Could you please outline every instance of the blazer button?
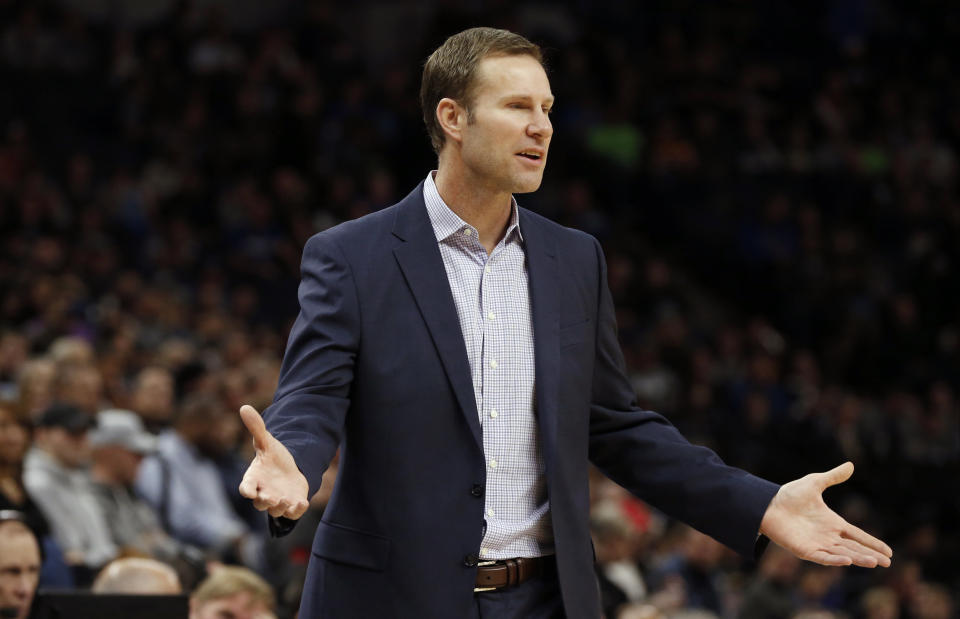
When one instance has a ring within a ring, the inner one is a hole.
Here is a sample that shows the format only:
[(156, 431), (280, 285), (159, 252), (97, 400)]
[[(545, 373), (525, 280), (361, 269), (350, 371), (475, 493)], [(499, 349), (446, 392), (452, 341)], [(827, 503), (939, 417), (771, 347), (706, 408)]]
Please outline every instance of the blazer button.
[(475, 554), (471, 553), (466, 555), (463, 562), (466, 567), (476, 567), (479, 561), (479, 557)]
[(479, 498), (483, 496), (484, 492), (483, 486), (478, 484), (474, 484), (471, 489), (471, 496)]

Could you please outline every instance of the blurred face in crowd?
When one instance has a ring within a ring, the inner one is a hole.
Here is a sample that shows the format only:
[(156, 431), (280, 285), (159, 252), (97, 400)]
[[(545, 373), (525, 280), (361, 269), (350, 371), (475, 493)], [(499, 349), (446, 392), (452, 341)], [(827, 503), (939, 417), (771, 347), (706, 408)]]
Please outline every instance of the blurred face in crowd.
[(93, 448), (92, 456), (97, 466), (108, 470), (112, 479), (116, 482), (128, 486), (132, 485), (136, 479), (140, 465), (143, 460), (143, 455), (121, 446), (112, 445)]
[(21, 424), (10, 409), (0, 405), (0, 466), (7, 466), (19, 464), (22, 460), (29, 441), (29, 435), (25, 426)]
[(230, 596), (199, 602), (191, 602), (191, 608), (190, 619), (272, 619), (276, 617), (262, 601), (256, 599), (248, 592), (239, 592)]
[(138, 374), (132, 398), (132, 408), (146, 420), (153, 422), (169, 422), (172, 416), (174, 399), (174, 385), (172, 376), (168, 370), (157, 367), (150, 367), (143, 370)]
[(79, 468), (87, 464), (90, 459), (90, 449), (87, 430), (69, 431), (61, 427), (38, 428), (36, 435), (36, 442), (38, 446), (51, 455), (66, 468)]
[(61, 371), (62, 375), (59, 379), (58, 397), (60, 401), (72, 404), (91, 414), (97, 410), (102, 399), (103, 389), (103, 381), (99, 370), (90, 364), (86, 366), (72, 366)]
[(12, 617), (16, 619), (26, 619), (37, 587), (41, 562), (38, 544), (32, 532), (20, 522), (10, 521), (0, 523), (0, 608), (7, 612), (3, 617)]
[(458, 124), (460, 141), (460, 155), (467, 178), (471, 185), (494, 192), (523, 193), (535, 191), (541, 184), (553, 128), (548, 114), (553, 104), (554, 98), (544, 69), (535, 58), (525, 55), (487, 57), (479, 63), (467, 113)]

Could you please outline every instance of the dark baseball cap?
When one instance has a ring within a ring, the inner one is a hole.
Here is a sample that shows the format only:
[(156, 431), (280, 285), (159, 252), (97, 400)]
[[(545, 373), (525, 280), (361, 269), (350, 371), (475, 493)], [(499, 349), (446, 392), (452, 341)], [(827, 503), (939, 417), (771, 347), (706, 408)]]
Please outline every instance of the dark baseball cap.
[(72, 432), (77, 432), (88, 430), (95, 425), (95, 419), (80, 409), (72, 405), (61, 403), (54, 403), (42, 412), (36, 422), (36, 427), (60, 427)]

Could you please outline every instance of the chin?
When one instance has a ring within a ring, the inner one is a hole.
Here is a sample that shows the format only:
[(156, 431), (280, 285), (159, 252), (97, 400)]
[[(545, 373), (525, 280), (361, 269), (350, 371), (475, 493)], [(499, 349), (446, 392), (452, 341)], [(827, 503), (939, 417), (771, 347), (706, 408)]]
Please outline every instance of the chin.
[(516, 188), (511, 192), (520, 194), (527, 193), (531, 193), (537, 191), (540, 187), (542, 183), (542, 176), (535, 179), (519, 179), (515, 186)]

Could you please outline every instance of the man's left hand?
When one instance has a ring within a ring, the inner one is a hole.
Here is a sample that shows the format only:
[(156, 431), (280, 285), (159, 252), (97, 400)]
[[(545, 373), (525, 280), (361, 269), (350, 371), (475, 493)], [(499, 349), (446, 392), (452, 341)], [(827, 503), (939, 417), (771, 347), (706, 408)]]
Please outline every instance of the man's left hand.
[(811, 474), (783, 485), (770, 503), (761, 522), (761, 533), (800, 558), (828, 566), (858, 565), (863, 567), (890, 566), (893, 551), (887, 544), (850, 524), (828, 507), (823, 500), (822, 493), (826, 488), (847, 481), (855, 469), (851, 462), (847, 462), (828, 472)]

